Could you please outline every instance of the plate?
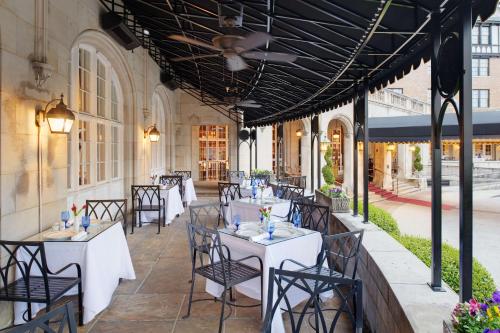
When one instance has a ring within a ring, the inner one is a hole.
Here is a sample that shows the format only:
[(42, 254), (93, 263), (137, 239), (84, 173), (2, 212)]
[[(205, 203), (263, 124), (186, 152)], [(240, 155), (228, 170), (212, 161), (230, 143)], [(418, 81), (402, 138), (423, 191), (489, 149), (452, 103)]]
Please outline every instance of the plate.
[(257, 231), (260, 230), (260, 227), (258, 223), (252, 222), (249, 222), (245, 223), (241, 223), (239, 227), (240, 230), (253, 230)]
[(248, 237), (248, 238), (256, 236), (260, 234), (260, 231), (256, 230), (252, 230), (251, 229), (247, 230), (239, 230), (234, 233), (237, 235), (243, 237)]
[(43, 235), (43, 239), (51, 241), (70, 240), (75, 234), (76, 236), (76, 232), (72, 230), (63, 230), (61, 231), (50, 231)]

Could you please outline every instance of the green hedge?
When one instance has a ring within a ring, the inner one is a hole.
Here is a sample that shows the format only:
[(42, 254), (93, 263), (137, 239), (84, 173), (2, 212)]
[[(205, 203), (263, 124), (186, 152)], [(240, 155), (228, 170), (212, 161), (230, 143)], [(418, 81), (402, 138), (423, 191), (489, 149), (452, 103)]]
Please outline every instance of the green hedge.
[[(414, 254), (429, 267), (431, 266), (431, 240), (415, 236), (407, 235), (402, 235), (395, 219), (387, 211), (369, 204), (369, 220), (396, 239), (406, 248)], [(447, 244), (443, 244), (442, 249), (442, 269), (443, 279), (455, 292), (459, 293), (459, 250)], [(475, 298), (481, 301), (490, 297), (496, 288), (494, 281), (490, 274), (483, 265), (474, 258), (473, 267), (473, 294)], [(362, 207), (362, 202), (360, 202), (358, 207)]]

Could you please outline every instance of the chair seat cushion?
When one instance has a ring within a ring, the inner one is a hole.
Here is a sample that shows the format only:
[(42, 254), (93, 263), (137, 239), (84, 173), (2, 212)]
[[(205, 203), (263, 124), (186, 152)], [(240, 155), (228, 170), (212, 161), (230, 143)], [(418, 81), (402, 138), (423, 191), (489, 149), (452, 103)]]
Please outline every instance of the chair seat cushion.
[(225, 260), (224, 263), (224, 268), (221, 262), (217, 262), (213, 264), (204, 265), (195, 269), (195, 272), (200, 275), (219, 284), (224, 285), (224, 280), (223, 271), (225, 272), (226, 282), (226, 286), (233, 286), (240, 283), (244, 282), (257, 277), (261, 276), (261, 272), (254, 268), (244, 264), (238, 262)]
[[(61, 296), (74, 286), (78, 284), (80, 278), (72, 277), (48, 277), (49, 294), (52, 301)], [(5, 288), (0, 289), (0, 300), (25, 301), (28, 299), (28, 292), (25, 281), (22, 279), (18, 279), (11, 283)], [(29, 280), (29, 298), (31, 302), (45, 302), (47, 299), (45, 291), (45, 285), (43, 277), (37, 276), (31, 276)]]

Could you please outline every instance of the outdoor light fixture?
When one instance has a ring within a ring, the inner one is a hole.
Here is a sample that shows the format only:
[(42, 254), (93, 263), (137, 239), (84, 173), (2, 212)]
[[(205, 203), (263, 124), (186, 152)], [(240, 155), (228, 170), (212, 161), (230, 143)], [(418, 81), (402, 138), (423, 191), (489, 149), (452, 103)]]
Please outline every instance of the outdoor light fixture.
[(393, 151), (395, 150), (395, 145), (394, 143), (390, 143), (389, 145), (388, 143), (387, 150), (392, 152)]
[(334, 139), (332, 140), (338, 141), (340, 138), (340, 134), (336, 132), (337, 133), (334, 133), (332, 137)]
[[(37, 127), (41, 127), (41, 123), (47, 119), (51, 133), (58, 134), (66, 134), (70, 133), (75, 117), (72, 111), (67, 108), (63, 101), (63, 95), (62, 93), (60, 99), (54, 99), (47, 103), (44, 110), (36, 110), (35, 123)], [(53, 108), (48, 111), (47, 110), (52, 103), (56, 102), (56, 100), (60, 102)]]
[(148, 128), (144, 130), (144, 137), (145, 139), (148, 135), (149, 136), (150, 142), (157, 142), (159, 141), (160, 133), (156, 127), (156, 124), (152, 125), (154, 126), (149, 126)]
[(296, 136), (298, 137), (302, 137), (303, 133), (301, 129), (297, 129), (296, 132)]
[(320, 149), (322, 152), (326, 152), (330, 144), (330, 142), (326, 135), (322, 134), (321, 135), (320, 145)]
[(409, 148), (409, 150), (413, 152), (414, 150), (415, 152), (415, 146), (413, 145), (412, 144)]

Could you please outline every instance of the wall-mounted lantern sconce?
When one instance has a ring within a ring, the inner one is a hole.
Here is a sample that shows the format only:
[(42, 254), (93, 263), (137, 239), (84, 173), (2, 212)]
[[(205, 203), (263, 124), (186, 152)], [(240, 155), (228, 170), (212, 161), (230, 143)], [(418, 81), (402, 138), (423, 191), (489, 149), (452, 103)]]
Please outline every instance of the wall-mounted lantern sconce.
[(340, 134), (337, 132), (335, 132), (332, 137), (334, 141), (339, 141), (340, 137)]
[(322, 153), (326, 152), (330, 144), (330, 141), (324, 133), (322, 133), (320, 137), (320, 149)]
[(409, 148), (410, 151), (414, 152), (416, 150), (415, 145), (411, 145)]
[(154, 126), (149, 126), (148, 128), (144, 130), (144, 138), (147, 138), (149, 135), (150, 142), (158, 142), (160, 137), (160, 133), (156, 127), (156, 124), (152, 125)]
[(296, 132), (296, 136), (298, 137), (302, 137), (303, 135), (302, 129), (297, 129)]
[[(51, 133), (58, 134), (66, 134), (70, 133), (73, 124), (75, 119), (73, 112), (67, 108), (63, 101), (63, 97), (62, 93), (60, 99), (55, 99), (51, 101), (46, 105), (44, 110), (36, 110), (35, 123), (37, 127), (40, 127), (43, 121), (47, 120)], [(47, 110), (50, 105), (56, 101), (60, 102), (53, 108), (48, 111)]]

